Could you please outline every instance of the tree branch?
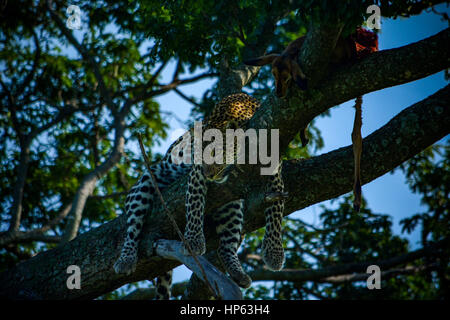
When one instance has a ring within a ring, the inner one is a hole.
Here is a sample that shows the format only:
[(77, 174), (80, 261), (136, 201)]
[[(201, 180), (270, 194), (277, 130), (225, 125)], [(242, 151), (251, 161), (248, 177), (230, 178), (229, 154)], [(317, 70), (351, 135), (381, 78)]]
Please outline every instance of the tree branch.
[[(361, 170), (362, 184), (366, 184), (390, 171), (399, 165), (435, 142), (446, 136), (450, 130), (450, 84), (429, 97), (405, 109), (385, 125), (364, 139)], [(283, 177), (285, 181), (285, 190), (290, 194), (285, 206), (285, 212), (291, 212), (304, 208), (312, 204), (337, 197), (352, 190), (353, 180), (352, 146), (346, 146), (323, 155), (304, 160), (292, 160), (283, 162)], [(259, 189), (260, 185), (248, 184), (234, 177), (229, 177), (229, 183), (234, 186), (233, 190), (251, 188), (253, 194), (247, 198), (249, 205), (248, 211), (257, 213), (248, 216), (251, 231), (255, 225), (263, 224), (264, 218), (258, 214), (263, 208), (263, 188)], [(246, 170), (246, 181), (252, 181), (257, 178), (261, 179), (258, 171), (251, 167)]]
[[(249, 274), (254, 281), (263, 281), (267, 280), (278, 281), (310, 281), (331, 282), (336, 281), (340, 282), (345, 281), (357, 281), (364, 280), (358, 276), (349, 274), (353, 273), (366, 272), (367, 267), (371, 265), (375, 265), (379, 266), (381, 270), (387, 270), (393, 267), (411, 262), (427, 256), (433, 256), (442, 248), (449, 244), (449, 238), (429, 245), (420, 249), (392, 258), (360, 263), (350, 263), (342, 265), (327, 267), (316, 270), (299, 270), (285, 269), (282, 271), (278, 272), (262, 269), (251, 272)], [(333, 277), (345, 275), (345, 277), (333, 278)]]
[(12, 205), (10, 209), (10, 215), (9, 232), (13, 233), (19, 229), (21, 221), (22, 211), (22, 204), (25, 184), (30, 158), (30, 148), (31, 140), (26, 137), (20, 149), (19, 163), (16, 168), (16, 180), (14, 184), (13, 191), (13, 200)]
[(95, 188), (97, 181), (107, 174), (120, 160), (125, 145), (124, 133), (126, 128), (125, 119), (126, 113), (119, 112), (119, 114), (115, 114), (114, 119), (115, 136), (114, 143), (109, 155), (105, 161), (84, 177), (80, 185), (75, 194), (70, 212), (69, 211), (66, 227), (63, 236), (63, 242), (69, 241), (76, 237), (82, 217), (82, 214), (88, 197), (91, 196)]
[(219, 85), (218, 89), (219, 97), (223, 98), (231, 94), (241, 92), (243, 87), (250, 82), (253, 77), (256, 76), (260, 69), (260, 67), (247, 66), (242, 64), (238, 67), (233, 69), (229, 66), (228, 61), (222, 60), (220, 65), (219, 78)]
[(0, 248), (10, 244), (19, 242), (22, 243), (35, 242), (33, 241), (48, 243), (58, 243), (62, 240), (60, 236), (47, 235), (42, 232), (35, 230), (30, 231), (25, 231), (27, 232), (18, 231), (10, 233), (1, 234)]
[[(383, 271), (381, 273), (381, 279), (384, 280), (400, 275), (411, 274), (421, 272), (427, 270), (432, 270), (437, 268), (434, 264), (429, 266), (416, 266), (418, 267), (411, 266), (407, 266), (403, 268), (389, 269), (391, 270)], [(336, 276), (333, 276), (317, 280), (317, 282), (323, 282), (336, 284), (348, 282), (366, 281), (370, 275), (366, 273), (358, 273), (354, 274), (348, 274)]]
[(45, 233), (64, 219), (70, 211), (72, 207), (72, 203), (63, 208), (56, 217), (43, 226), (43, 227), (27, 231), (10, 230), (7, 232), (0, 233), (0, 248), (8, 245), (12, 243), (32, 242), (33, 241), (49, 242), (56, 243), (61, 241), (61, 237), (53, 236), (46, 235)]
[(217, 76), (219, 74), (212, 72), (207, 72), (202, 74), (195, 76), (191, 78), (183, 79), (175, 79), (171, 82), (167, 84), (161, 84), (158, 89), (149, 91), (144, 90), (134, 98), (126, 102), (124, 107), (133, 105), (137, 103), (148, 99), (168, 92), (176, 88), (181, 85), (188, 84), (205, 78)]
[[(249, 83), (258, 73), (261, 67), (250, 66), (241, 64), (236, 68), (231, 68), (227, 60), (223, 59), (219, 66), (219, 70), (218, 93), (220, 98), (222, 98), (233, 93), (241, 92), (243, 87)], [(277, 22), (291, 10), (278, 14), (271, 15), (261, 23), (260, 27), (256, 29), (255, 34), (250, 37), (255, 39), (255, 42), (251, 44), (246, 43), (242, 55), (246, 59), (262, 55), (266, 50), (273, 37)], [(268, 6), (268, 11), (271, 11)]]

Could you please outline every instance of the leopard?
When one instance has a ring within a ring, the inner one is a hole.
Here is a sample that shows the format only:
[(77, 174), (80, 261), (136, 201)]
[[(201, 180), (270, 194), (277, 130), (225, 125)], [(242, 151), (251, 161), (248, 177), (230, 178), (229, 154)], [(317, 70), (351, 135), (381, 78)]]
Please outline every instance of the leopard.
[[(185, 197), (186, 213), (184, 254), (190, 255), (186, 243), (195, 255), (203, 255), (206, 250), (204, 231), (204, 213), (208, 187), (208, 183), (224, 183), (228, 178), (230, 165), (228, 161), (218, 164), (209, 165), (205, 163), (196, 164), (189, 160), (186, 154), (186, 141), (184, 134), (170, 146), (165, 155), (161, 160), (150, 166), (151, 173), (156, 181), (152, 181), (152, 176), (146, 169), (128, 193), (125, 202), (125, 213), (127, 217), (127, 227), (125, 237), (119, 258), (115, 262), (114, 269), (117, 274), (130, 274), (135, 271), (138, 257), (138, 251), (139, 237), (143, 228), (145, 215), (151, 211), (156, 198), (155, 182), (161, 193), (183, 175), (188, 175), (188, 179)], [(219, 241), (217, 252), (219, 259), (233, 281), (242, 288), (249, 288), (253, 280), (244, 271), (238, 257), (237, 253), (243, 238), (244, 209), (245, 205), (244, 199), (235, 199), (225, 204), (212, 213), (212, 218)], [(223, 132), (230, 128), (241, 128), (245, 126), (261, 105), (258, 100), (242, 92), (228, 95), (215, 105), (211, 114), (202, 126), (202, 130), (217, 129)], [(262, 243), (262, 259), (269, 269), (277, 271), (282, 269), (285, 261), (282, 239), (282, 222), (285, 198), (280, 198), (268, 203), (264, 211), (265, 219), (265, 233)], [(172, 271), (157, 277), (156, 290), (156, 299), (170, 299), (170, 288), (172, 276)], [(273, 175), (269, 175), (266, 190), (272, 193), (284, 193), (284, 187), (280, 163)], [(193, 144), (193, 140), (189, 139), (187, 143)], [(190, 128), (188, 132), (192, 133), (194, 129)], [(194, 157), (194, 151), (189, 154)]]

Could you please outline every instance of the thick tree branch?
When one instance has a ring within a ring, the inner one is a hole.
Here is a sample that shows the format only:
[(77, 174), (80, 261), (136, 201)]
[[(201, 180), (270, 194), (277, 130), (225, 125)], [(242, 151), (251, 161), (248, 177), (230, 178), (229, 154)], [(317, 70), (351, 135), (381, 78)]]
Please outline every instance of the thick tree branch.
[[(381, 272), (381, 279), (384, 280), (392, 278), (401, 275), (406, 275), (421, 272), (428, 270), (432, 270), (436, 268), (433, 264), (430, 266), (409, 266), (402, 268), (396, 268)], [(366, 281), (370, 275), (366, 273), (354, 273), (352, 274), (347, 274), (319, 279), (313, 280), (317, 282), (339, 284), (341, 283), (350, 282)], [(155, 298), (156, 294), (155, 288), (139, 288), (122, 298), (122, 300), (151, 300)], [(172, 296), (181, 296), (187, 287), (187, 282), (180, 282), (174, 284), (172, 287)], [(291, 279), (291, 272), (288, 272), (284, 281), (291, 281), (298, 282), (294, 279)], [(260, 280), (254, 278), (255, 282)], [(285, 273), (283, 271), (275, 273)], [(309, 280), (300, 280), (304, 282)]]
[(14, 232), (18, 230), (20, 226), (22, 213), (22, 205), (25, 183), (29, 165), (30, 157), (30, 148), (31, 140), (25, 137), (25, 141), (21, 147), (18, 166), (16, 168), (16, 180), (14, 184), (13, 193), (13, 198), (12, 205), (10, 209), (10, 215), (9, 232)]
[[(8, 271), (0, 274), (0, 294), (15, 297), (21, 296), (22, 288), (27, 288), (37, 296), (48, 299), (83, 299), (94, 298), (111, 291), (126, 283), (152, 278), (173, 268), (179, 263), (148, 254), (148, 248), (152, 248), (155, 241), (161, 238), (176, 239), (176, 235), (162, 213), (161, 205), (155, 205), (153, 213), (148, 216), (144, 229), (139, 251), (139, 261), (136, 271), (129, 276), (115, 274), (112, 267), (120, 251), (127, 218), (123, 216), (77, 237), (63, 246), (40, 254)], [(450, 126), (450, 87), (446, 87), (435, 94), (403, 111), (383, 127), (366, 138), (364, 142), (362, 163), (362, 182), (366, 183), (390, 171), (398, 165), (448, 134)], [(283, 175), (290, 197), (286, 203), (285, 215), (320, 201), (333, 198), (351, 190), (353, 181), (352, 164), (353, 159), (351, 145), (321, 156), (306, 160), (286, 162), (283, 167)], [(217, 249), (218, 240), (213, 228), (210, 213), (216, 208), (233, 199), (246, 198), (244, 232), (251, 232), (265, 225), (263, 213), (265, 184), (259, 175), (253, 175), (252, 169), (231, 177), (224, 185), (210, 185), (207, 204), (206, 208), (205, 227), (208, 251)], [(184, 228), (185, 220), (184, 196), (187, 179), (183, 177), (164, 192), (164, 197), (180, 228)], [(68, 290), (65, 284), (67, 279), (66, 267), (73, 264), (80, 266), (82, 274), (82, 290)], [(32, 278), (24, 276), (33, 274)]]
[(219, 75), (220, 73), (219, 80), (218, 93), (220, 98), (223, 98), (231, 94), (241, 92), (243, 87), (250, 82), (253, 77), (256, 76), (259, 71), (260, 67), (247, 66), (242, 64), (236, 68), (231, 68), (226, 60), (222, 60), (220, 66)]
[(450, 38), (450, 27), (433, 36), (417, 42), (398, 48), (376, 52), (359, 62), (350, 66), (346, 66), (331, 74), (329, 78), (321, 84), (318, 89), (325, 98), (320, 105), (327, 106), (334, 106), (361, 95), (389, 87), (407, 83), (427, 76), (446, 69), (450, 67), (450, 49), (448, 45)]

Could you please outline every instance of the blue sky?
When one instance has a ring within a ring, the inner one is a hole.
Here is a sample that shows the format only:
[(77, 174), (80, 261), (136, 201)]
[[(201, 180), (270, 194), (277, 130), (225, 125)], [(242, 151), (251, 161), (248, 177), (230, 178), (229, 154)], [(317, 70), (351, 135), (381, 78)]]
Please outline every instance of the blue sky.
[[(414, 82), (370, 93), (363, 97), (363, 137), (367, 136), (385, 124), (403, 109), (427, 97), (447, 84), (443, 72), (436, 74)], [(398, 170), (393, 174), (389, 173), (363, 186), (363, 192), (370, 208), (377, 213), (388, 213), (393, 217), (394, 232), (398, 234), (402, 231), (399, 225), (400, 220), (423, 210), (419, 196), (411, 192), (406, 184), (404, 175)], [(446, 22), (441, 21), (439, 15), (424, 12), (420, 15), (406, 19), (382, 19), (379, 37), (379, 44), (380, 50), (395, 48), (421, 40), (437, 33), (448, 26)], [(351, 134), (354, 113), (353, 100), (332, 108), (330, 117), (320, 117), (316, 119), (316, 125), (321, 130), (325, 145), (317, 154), (326, 153), (337, 148), (343, 147), (351, 144)], [(183, 121), (189, 119), (191, 105), (173, 92), (156, 98), (161, 105), (161, 110), (174, 113), (177, 118)], [(319, 216), (321, 204), (330, 205), (328, 200), (294, 213), (290, 216), (300, 218), (309, 223), (320, 226)], [(189, 96), (201, 97), (205, 91), (212, 86), (215, 80), (207, 79), (197, 83), (180, 87), (183, 92)], [(188, 279), (191, 272), (183, 266), (174, 269), (174, 283)], [(170, 127), (169, 133), (181, 128), (187, 128), (174, 118), (168, 119)], [(169, 138), (153, 149), (163, 154), (173, 140)], [(417, 248), (419, 237), (419, 230), (408, 236), (412, 248)], [(162, 82), (170, 82), (173, 65), (162, 74)], [(437, 11), (450, 13), (448, 8), (444, 5), (439, 5)]]

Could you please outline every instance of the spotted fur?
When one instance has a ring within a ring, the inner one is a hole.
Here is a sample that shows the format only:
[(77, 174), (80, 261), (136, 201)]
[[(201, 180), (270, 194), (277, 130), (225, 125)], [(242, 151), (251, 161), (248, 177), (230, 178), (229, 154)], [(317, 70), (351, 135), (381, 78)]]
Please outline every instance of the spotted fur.
[[(262, 246), (263, 260), (267, 266), (273, 270), (278, 270), (282, 269), (285, 260), (282, 242), (282, 222), (284, 207), (284, 199), (280, 199), (271, 203), (265, 210), (266, 228)], [(271, 176), (271, 180), (267, 187), (269, 193), (284, 193), (284, 184), (281, 175), (281, 166), (275, 175)]]
[[(226, 179), (225, 160), (223, 165), (188, 164), (184, 161), (179, 161), (183, 148), (182, 144), (184, 140), (180, 138), (172, 144), (168, 151), (161, 161), (151, 166), (151, 170), (161, 191), (184, 174), (189, 174), (185, 201), (186, 209), (186, 225), (184, 235), (186, 241), (195, 254), (200, 255), (205, 253), (205, 239), (203, 229), (203, 222), (204, 210), (207, 192), (207, 180), (222, 184)], [(135, 270), (137, 262), (137, 252), (138, 240), (144, 221), (144, 215), (151, 210), (155, 196), (155, 189), (149, 174), (146, 170), (139, 180), (131, 189), (125, 201), (125, 209), (128, 216), (127, 223), (127, 231), (121, 254), (114, 266), (115, 272), (129, 274)], [(251, 279), (243, 270), (237, 255), (237, 251), (241, 242), (243, 222), (243, 213), (244, 201), (240, 199), (229, 202), (217, 210), (213, 215), (219, 240), (218, 254), (223, 265), (232, 278), (239, 286), (246, 288), (251, 285)], [(253, 115), (260, 105), (257, 100), (244, 93), (229, 95), (216, 105), (203, 129), (217, 128), (223, 132), (227, 129), (242, 127)], [(281, 243), (281, 220), (283, 215), (284, 199), (272, 203), (265, 211), (266, 219), (266, 234), (263, 241), (263, 259), (272, 270), (280, 270), (284, 262), (284, 255)], [(157, 281), (157, 299), (170, 299), (171, 272), (159, 277)], [(268, 186), (268, 191), (282, 192), (284, 188), (279, 172), (272, 176)], [(175, 153), (178, 157), (176, 162), (172, 157)], [(186, 247), (185, 254), (189, 254)]]

